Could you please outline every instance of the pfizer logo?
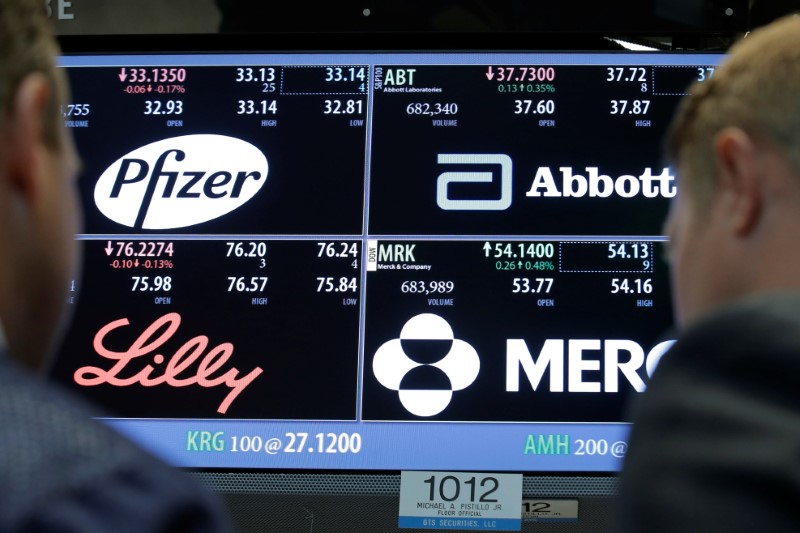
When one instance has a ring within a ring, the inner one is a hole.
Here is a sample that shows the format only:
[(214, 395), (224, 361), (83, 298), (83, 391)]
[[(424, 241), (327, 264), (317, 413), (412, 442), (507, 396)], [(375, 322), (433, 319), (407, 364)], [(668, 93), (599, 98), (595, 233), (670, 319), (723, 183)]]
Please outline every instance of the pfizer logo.
[(211, 134), (200, 134), (175, 137), (154, 142), (134, 150), (117, 160), (102, 173), (95, 186), (94, 199), (99, 210), (109, 219), (130, 228), (158, 230), (186, 227), (216, 219), (240, 207), (256, 195), (266, 182), (268, 171), (268, 163), (265, 155), (254, 145), (233, 137)]

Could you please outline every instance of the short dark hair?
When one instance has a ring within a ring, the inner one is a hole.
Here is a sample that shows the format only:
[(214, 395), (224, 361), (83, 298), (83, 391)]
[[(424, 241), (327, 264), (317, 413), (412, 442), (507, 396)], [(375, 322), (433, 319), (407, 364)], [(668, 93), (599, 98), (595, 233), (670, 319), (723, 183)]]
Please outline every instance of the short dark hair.
[(45, 141), (52, 146), (56, 146), (60, 139), (60, 105), (65, 97), (66, 85), (62, 79), (62, 74), (56, 67), (55, 60), (59, 47), (54, 35), (51, 23), (47, 17), (45, 3), (41, 0), (0, 0), (0, 125), (5, 121), (11, 109), (17, 89), (24, 78), (34, 72), (43, 73), (50, 81), (52, 89), (49, 105), (44, 118), (44, 129)]
[(740, 128), (757, 139), (768, 142), (782, 152), (796, 169), (800, 168), (800, 17), (787, 16), (771, 24), (757, 29), (731, 47), (728, 55), (709, 80), (694, 83), (689, 89), (689, 94), (680, 103), (665, 137), (665, 157), (669, 163), (682, 169), (681, 186), (686, 188), (697, 206), (702, 209), (710, 199), (716, 177), (714, 146), (716, 135), (727, 127)]

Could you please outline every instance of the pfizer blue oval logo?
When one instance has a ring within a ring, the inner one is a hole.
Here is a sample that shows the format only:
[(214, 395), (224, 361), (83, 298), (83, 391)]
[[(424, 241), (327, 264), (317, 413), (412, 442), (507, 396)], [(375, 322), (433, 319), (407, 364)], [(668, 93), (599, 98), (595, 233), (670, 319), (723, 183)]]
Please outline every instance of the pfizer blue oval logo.
[(243, 140), (228, 136), (211, 134), (198, 134), (175, 137), (154, 142), (132, 151), (117, 160), (102, 173), (95, 186), (94, 195), (95, 204), (106, 217), (122, 225), (137, 229), (161, 230), (187, 227), (215, 219), (233, 211), (253, 198), (265, 184), (268, 172), (267, 158), (257, 147)]

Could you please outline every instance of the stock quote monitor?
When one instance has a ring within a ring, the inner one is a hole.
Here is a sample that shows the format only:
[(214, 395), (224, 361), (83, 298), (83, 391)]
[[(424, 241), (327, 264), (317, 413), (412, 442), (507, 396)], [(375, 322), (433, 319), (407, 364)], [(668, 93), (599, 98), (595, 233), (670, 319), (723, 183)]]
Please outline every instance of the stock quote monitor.
[(661, 158), (661, 140), (673, 110), (691, 82), (711, 78), (721, 54), (658, 52), (378, 51), (303, 51), (188, 53), (64, 53), (59, 60), (71, 83), (71, 99), (62, 109), (64, 123), (74, 136), (84, 166), (79, 187), (85, 215), (78, 240), (85, 254), (81, 273), (71, 285), (72, 323), (51, 372), (55, 379), (104, 408), (100, 419), (178, 467), (196, 470), (368, 474), (412, 470), (512, 472), (534, 475), (616, 475), (625, 456), (629, 408), (672, 343), (669, 280), (662, 250), (662, 221), (679, 183)]

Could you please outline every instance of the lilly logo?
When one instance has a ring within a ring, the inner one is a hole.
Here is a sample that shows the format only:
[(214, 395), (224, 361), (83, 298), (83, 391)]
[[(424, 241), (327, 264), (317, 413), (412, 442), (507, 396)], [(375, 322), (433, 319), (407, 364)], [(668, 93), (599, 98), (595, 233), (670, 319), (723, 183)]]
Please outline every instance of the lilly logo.
[(423, 417), (439, 414), (449, 405), (454, 391), (463, 390), (473, 383), (480, 371), (480, 360), (474, 348), (465, 341), (454, 338), (453, 330), (446, 320), (432, 313), (423, 313), (413, 317), (406, 322), (400, 333), (400, 338), (390, 340), (379, 347), (373, 358), (373, 372), (378, 381), (386, 388), (398, 391), (400, 402), (412, 414)]
[(126, 226), (138, 229), (168, 229), (186, 227), (218, 218), (236, 209), (254, 197), (267, 181), (268, 165), (265, 155), (254, 145), (233, 137), (210, 134), (181, 136), (157, 141), (139, 148), (120, 158), (104, 171), (95, 185), (94, 198), (98, 209), (109, 219)]

